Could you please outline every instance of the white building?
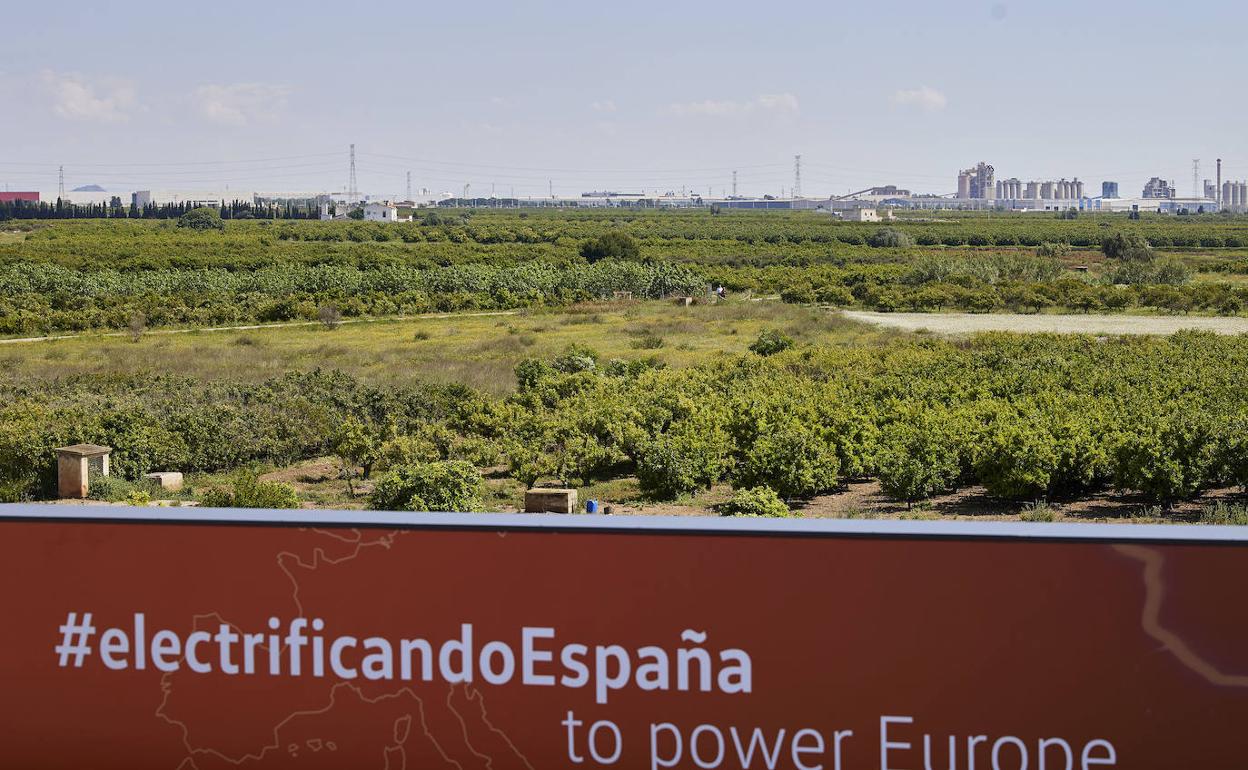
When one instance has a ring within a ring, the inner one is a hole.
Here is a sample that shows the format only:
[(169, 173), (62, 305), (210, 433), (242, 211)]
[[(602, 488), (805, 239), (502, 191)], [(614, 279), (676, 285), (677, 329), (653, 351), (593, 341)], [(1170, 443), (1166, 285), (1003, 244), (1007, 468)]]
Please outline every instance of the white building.
[(844, 221), (863, 222), (878, 222), (882, 220), (876, 208), (857, 207), (841, 211), (841, 217)]
[(364, 207), (364, 220), (369, 221), (394, 222), (400, 221), (398, 207), (386, 202), (369, 202)]

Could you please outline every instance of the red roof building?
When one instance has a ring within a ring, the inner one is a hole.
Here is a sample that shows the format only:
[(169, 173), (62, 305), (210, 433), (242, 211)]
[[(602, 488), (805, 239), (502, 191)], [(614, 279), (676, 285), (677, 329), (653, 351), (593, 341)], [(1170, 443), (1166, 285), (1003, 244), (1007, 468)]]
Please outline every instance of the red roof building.
[(40, 192), (4, 192), (0, 191), (0, 203), (10, 203), (19, 201), (26, 202), (40, 202)]

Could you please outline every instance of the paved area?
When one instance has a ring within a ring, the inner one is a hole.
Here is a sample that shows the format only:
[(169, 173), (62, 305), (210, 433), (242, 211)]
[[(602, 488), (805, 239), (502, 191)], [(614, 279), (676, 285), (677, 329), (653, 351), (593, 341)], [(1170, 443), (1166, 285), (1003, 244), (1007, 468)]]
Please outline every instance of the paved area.
[(1248, 318), (1240, 317), (1108, 315), (1088, 314), (1061, 315), (992, 313), (988, 314), (954, 313), (886, 313), (844, 310), (839, 313), (849, 319), (909, 331), (925, 330), (941, 335), (961, 335), (992, 331), (1071, 333), (1102, 335), (1122, 335), (1126, 334), (1165, 335), (1188, 329), (1208, 330), (1219, 334), (1234, 335), (1248, 333)]

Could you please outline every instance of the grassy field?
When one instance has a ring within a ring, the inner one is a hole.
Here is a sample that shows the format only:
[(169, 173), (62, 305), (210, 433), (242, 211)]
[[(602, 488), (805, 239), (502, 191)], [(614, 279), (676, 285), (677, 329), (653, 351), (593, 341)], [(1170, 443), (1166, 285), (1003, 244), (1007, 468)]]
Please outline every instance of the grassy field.
[(12, 376), (34, 381), (81, 375), (145, 372), (175, 374), (207, 380), (233, 379), (257, 382), (291, 370), (340, 369), (376, 385), (390, 386), (419, 381), (439, 384), (460, 383), (496, 395), (511, 391), (515, 384), (513, 368), (524, 357), (553, 358), (573, 343), (589, 345), (608, 359), (654, 358), (670, 366), (689, 366), (719, 356), (744, 352), (764, 328), (774, 328), (807, 343), (866, 344), (889, 337), (893, 333), (846, 321), (823, 309), (782, 304), (778, 302), (741, 300), (685, 307), (663, 302), (589, 303), (562, 310), (520, 310), (511, 315), (471, 315), (383, 320), (344, 324), (332, 329), (317, 325), (214, 332), (200, 331), (172, 334), (149, 332), (137, 338), (101, 335), (0, 346), (0, 366)]

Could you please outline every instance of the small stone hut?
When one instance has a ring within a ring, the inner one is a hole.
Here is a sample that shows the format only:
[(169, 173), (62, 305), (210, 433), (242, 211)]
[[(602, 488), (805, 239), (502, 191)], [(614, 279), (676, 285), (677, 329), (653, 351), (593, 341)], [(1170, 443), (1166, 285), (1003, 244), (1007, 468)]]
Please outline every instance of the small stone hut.
[(92, 474), (108, 476), (110, 471), (108, 459), (113, 448), (94, 444), (77, 444), (56, 449), (58, 476), (58, 497), (81, 499), (88, 497), (90, 478)]

